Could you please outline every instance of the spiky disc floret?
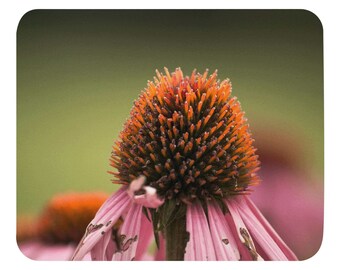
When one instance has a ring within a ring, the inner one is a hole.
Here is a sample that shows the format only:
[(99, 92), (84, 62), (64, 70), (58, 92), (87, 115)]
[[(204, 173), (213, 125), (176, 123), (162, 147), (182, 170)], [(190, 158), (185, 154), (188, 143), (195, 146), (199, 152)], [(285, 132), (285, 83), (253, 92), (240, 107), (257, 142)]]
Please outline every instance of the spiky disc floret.
[(203, 201), (213, 197), (217, 199), (237, 194), (244, 194), (249, 186), (256, 184), (259, 180), (256, 173), (259, 163), (244, 114), (236, 97), (231, 97), (231, 85), (230, 80), (218, 81), (216, 71), (207, 78), (208, 70), (202, 75), (194, 71), (190, 77), (184, 77), (180, 67), (171, 75), (165, 67), (165, 75), (156, 71), (157, 75), (135, 102), (128, 119), (118, 141), (114, 145), (110, 164), (119, 171), (112, 173), (120, 180), (112, 180), (117, 183), (127, 184), (141, 175), (146, 176), (146, 184), (156, 188), (160, 197), (167, 199), (175, 199), (186, 203), (196, 199)]

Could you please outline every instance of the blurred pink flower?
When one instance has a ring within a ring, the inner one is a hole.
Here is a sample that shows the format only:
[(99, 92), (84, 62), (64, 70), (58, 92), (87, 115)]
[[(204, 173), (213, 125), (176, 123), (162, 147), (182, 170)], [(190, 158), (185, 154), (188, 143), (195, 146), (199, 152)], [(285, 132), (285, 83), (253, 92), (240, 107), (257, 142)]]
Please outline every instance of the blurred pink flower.
[[(107, 194), (99, 192), (92, 192), (90, 193), (71, 193), (59, 194), (50, 199), (40, 216), (37, 218), (26, 216), (19, 216), (17, 220), (17, 241), (20, 251), (27, 257), (34, 260), (69, 260), (74, 252), (77, 244), (83, 235), (79, 231), (84, 231), (88, 223), (93, 217), (100, 206), (107, 198)], [(83, 260), (90, 260), (89, 256), (84, 256)]]
[(323, 189), (322, 184), (318, 183), (316, 179), (306, 179), (305, 175), (295, 170), (272, 164), (267, 166), (262, 166), (261, 174), (264, 183), (256, 188), (251, 197), (262, 212), (285, 241), (294, 251), (300, 260), (307, 259), (316, 254), (320, 247), (322, 241), (323, 229)]
[[(19, 248), (24, 255), (29, 258), (34, 260), (55, 261), (65, 261), (70, 259), (75, 250), (76, 246), (75, 244), (50, 244), (44, 242), (35, 240), (37, 241), (27, 241), (19, 244)], [(83, 258), (83, 260), (90, 260), (90, 258), (88, 255)]]
[(261, 160), (261, 170), (258, 172), (262, 180), (262, 184), (255, 187), (251, 197), (261, 211), (284, 240), (292, 249), (300, 260), (308, 259), (317, 253), (321, 245), (323, 233), (324, 202), (323, 183), (320, 169), (320, 175), (311, 172), (310, 162), (307, 162), (307, 156), (310, 156), (310, 146), (301, 133), (297, 130), (292, 129), (288, 132), (278, 123), (270, 127), (270, 133), (267, 126), (258, 126), (255, 132), (256, 136), (256, 143)]

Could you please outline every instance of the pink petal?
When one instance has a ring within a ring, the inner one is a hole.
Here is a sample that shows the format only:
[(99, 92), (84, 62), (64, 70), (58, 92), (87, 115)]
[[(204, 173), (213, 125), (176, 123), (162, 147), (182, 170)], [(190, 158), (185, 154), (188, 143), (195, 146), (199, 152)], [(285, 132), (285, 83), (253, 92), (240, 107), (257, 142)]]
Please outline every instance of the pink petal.
[(261, 247), (266, 255), (268, 256), (269, 260), (287, 260), (287, 259), (283, 253), (273, 240), (253, 215), (252, 216), (250, 210), (247, 206), (247, 208), (242, 207), (240, 203), (238, 210), (242, 218), (245, 223), (251, 234), (255, 239), (256, 241)]
[[(145, 176), (141, 176), (131, 182), (130, 184), (127, 192), (134, 202), (142, 205), (148, 208), (156, 208), (160, 206), (164, 203), (164, 200), (159, 199), (157, 194), (157, 190), (156, 189), (149, 186), (144, 186), (145, 180), (146, 180)], [(139, 195), (135, 195), (135, 192), (142, 190), (142, 188), (145, 192), (146, 193)]]
[(145, 260), (147, 251), (148, 248), (151, 243), (153, 236), (153, 227), (151, 223), (143, 213), (141, 219), (141, 230), (140, 228), (139, 238), (137, 246), (135, 260)]
[(166, 246), (165, 240), (162, 234), (159, 234), (159, 249), (156, 249), (155, 255), (155, 259), (153, 260), (158, 261), (164, 261), (165, 259), (165, 252), (166, 254), (165, 248), (165, 244)]
[(133, 197), (135, 192), (141, 190), (145, 182), (146, 178), (147, 177), (143, 176), (144, 175), (140, 176), (131, 182), (127, 191), (129, 196), (132, 198)]
[(208, 203), (208, 215), (211, 234), (213, 243), (215, 250), (217, 260), (240, 260), (240, 253), (239, 255), (237, 244), (234, 238), (231, 230), (225, 219), (225, 218), (219, 206), (214, 202), (212, 201)]
[(142, 261), (154, 261), (154, 256), (153, 256), (149, 254), (146, 253), (144, 254), (137, 260)]
[(226, 219), (229, 225), (234, 224), (234, 232), (238, 237), (238, 238), (242, 244), (243, 245), (239, 245), (239, 249), (241, 254), (241, 259), (244, 260), (263, 260), (263, 259), (258, 253), (256, 250), (254, 242), (243, 221), (241, 217), (236, 204), (235, 205), (235, 200), (233, 197), (232, 199), (224, 200), (229, 210), (230, 214), (231, 215), (226, 215)]
[(186, 247), (185, 260), (191, 260), (202, 261), (209, 260), (211, 261), (216, 259), (214, 248), (209, 228), (208, 222), (203, 209), (199, 203), (195, 203), (188, 206), (186, 218), (186, 228), (189, 233), (190, 237)]
[(112, 260), (113, 253), (117, 251), (117, 247), (114, 241), (112, 241), (112, 230), (108, 230), (93, 248), (92, 247), (91, 254), (91, 259), (94, 260), (103, 261)]
[(145, 194), (134, 196), (133, 199), (134, 202), (142, 205), (148, 208), (157, 208), (163, 204), (164, 202), (164, 200), (159, 199), (157, 193), (156, 189), (148, 186), (147, 186), (143, 188), (145, 190)]
[[(96, 215), (87, 228), (85, 234), (79, 244), (71, 260), (81, 260), (107, 233), (111, 232), (113, 226), (117, 221), (124, 213), (130, 206), (131, 201), (126, 191), (126, 187), (123, 187), (110, 197), (102, 206), (98, 211)], [(99, 251), (95, 249), (95, 253)], [(101, 249), (103, 252), (105, 250)], [(98, 244), (102, 245), (103, 243)]]
[(137, 204), (133, 203), (128, 213), (127, 214), (120, 231), (121, 242), (121, 246), (122, 250), (115, 253), (113, 256), (112, 260), (125, 261), (130, 260), (134, 260), (136, 255), (136, 251), (140, 236), (141, 223), (142, 213), (142, 205)]
[(237, 200), (239, 208), (246, 223), (249, 223), (248, 227), (251, 232), (258, 243), (266, 253), (271, 260), (297, 260), (297, 258), (293, 252), (289, 248), (279, 236), (268, 222), (250, 199), (246, 196), (240, 196)]
[(249, 261), (253, 260), (253, 259), (250, 254), (248, 249), (246, 248), (244, 244), (239, 237), (239, 235), (236, 226), (232, 217), (228, 212), (225, 216), (226, 221), (230, 228), (236, 242), (240, 256), (240, 261)]

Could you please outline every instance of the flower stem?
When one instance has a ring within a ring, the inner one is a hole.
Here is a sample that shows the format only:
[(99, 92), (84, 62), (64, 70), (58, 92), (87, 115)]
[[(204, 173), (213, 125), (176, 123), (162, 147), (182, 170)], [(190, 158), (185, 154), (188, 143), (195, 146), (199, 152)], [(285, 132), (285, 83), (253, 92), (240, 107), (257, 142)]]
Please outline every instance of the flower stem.
[(188, 239), (188, 234), (186, 230), (186, 217), (184, 214), (183, 216), (175, 218), (171, 223), (167, 225), (165, 229), (166, 245), (166, 259), (170, 261), (180, 261), (184, 260), (184, 255), (186, 246)]

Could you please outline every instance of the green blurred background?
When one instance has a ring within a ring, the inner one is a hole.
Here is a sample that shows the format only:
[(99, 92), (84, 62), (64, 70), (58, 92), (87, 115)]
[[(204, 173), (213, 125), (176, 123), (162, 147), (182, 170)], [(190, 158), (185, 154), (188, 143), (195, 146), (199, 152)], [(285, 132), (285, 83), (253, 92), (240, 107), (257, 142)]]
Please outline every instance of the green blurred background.
[(218, 68), (220, 79), (230, 78), (233, 84), (233, 94), (239, 98), (248, 119), (260, 153), (263, 146), (272, 149), (281, 148), (276, 155), (285, 154), (297, 170), (313, 176), (310, 181), (323, 182), (323, 44), (321, 23), (314, 14), (303, 10), (150, 10), (35, 10), (24, 15), (19, 24), (17, 32), (17, 213), (38, 214), (45, 202), (54, 194), (66, 191), (83, 191), (102, 190), (110, 193), (117, 188), (110, 183), (111, 176), (107, 173), (112, 143), (116, 140), (133, 102), (146, 85), (147, 80), (152, 80), (156, 69), (162, 70), (165, 65), (170, 71), (180, 66), (185, 74), (190, 74), (195, 67), (201, 74), (207, 67), (211, 72)]

